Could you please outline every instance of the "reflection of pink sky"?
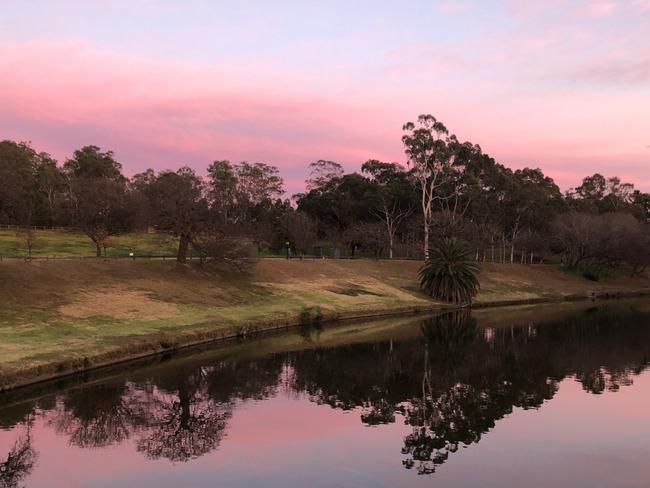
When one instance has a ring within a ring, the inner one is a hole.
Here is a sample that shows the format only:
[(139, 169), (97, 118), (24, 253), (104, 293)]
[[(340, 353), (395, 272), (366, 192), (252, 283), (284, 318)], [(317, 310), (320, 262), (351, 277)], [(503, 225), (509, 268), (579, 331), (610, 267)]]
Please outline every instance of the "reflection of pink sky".
[[(358, 411), (346, 413), (299, 398), (281, 395), (265, 401), (249, 402), (234, 411), (225, 439), (217, 450), (189, 463), (171, 464), (164, 460), (150, 461), (136, 451), (131, 442), (106, 449), (83, 449), (69, 446), (65, 437), (56, 434), (39, 419), (33, 431), (36, 451), (40, 452), (37, 465), (26, 486), (51, 488), (100, 486), (307, 486), (352, 486), (495, 486), (564, 486), (569, 479), (577, 486), (638, 486), (639, 480), (650, 479), (650, 424), (646, 421), (650, 407), (650, 374), (646, 372), (635, 380), (634, 386), (596, 396), (585, 392), (572, 378), (563, 382), (557, 395), (538, 410), (516, 410), (498, 423), (480, 442), (453, 454), (433, 477), (419, 476), (401, 466), (402, 438), (410, 430), (398, 416), (396, 424), (374, 427), (362, 426)], [(19, 432), (0, 432), (0, 447), (6, 452)]]

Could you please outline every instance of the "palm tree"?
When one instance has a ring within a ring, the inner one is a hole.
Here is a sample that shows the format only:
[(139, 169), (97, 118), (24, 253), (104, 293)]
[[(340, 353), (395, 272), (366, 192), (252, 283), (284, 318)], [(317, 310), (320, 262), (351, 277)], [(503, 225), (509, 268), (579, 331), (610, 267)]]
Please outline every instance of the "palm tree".
[(425, 263), (419, 271), (420, 283), (421, 288), (429, 295), (439, 300), (455, 303), (466, 303), (471, 305), (472, 299), (477, 293), (479, 288), (478, 275), (481, 269), (473, 258), (473, 254), (467, 244), (455, 238), (443, 238), (429, 253), (429, 257)]

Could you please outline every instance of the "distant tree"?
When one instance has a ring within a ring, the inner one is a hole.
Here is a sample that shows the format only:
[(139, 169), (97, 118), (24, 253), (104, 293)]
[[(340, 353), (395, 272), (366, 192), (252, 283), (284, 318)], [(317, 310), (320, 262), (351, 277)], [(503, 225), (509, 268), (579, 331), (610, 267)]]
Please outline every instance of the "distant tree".
[(412, 214), (417, 203), (410, 173), (406, 172), (395, 163), (386, 163), (375, 160), (370, 160), (362, 165), (362, 172), (372, 175), (374, 184), (378, 185), (376, 202), (371, 211), (385, 226), (387, 240), (389, 259), (393, 258), (396, 235), (402, 223)]
[(0, 222), (16, 225), (31, 223), (35, 211), (36, 203), (34, 169), (37, 157), (35, 151), (26, 143), (18, 143), (8, 140), (0, 141)]
[(241, 205), (257, 205), (266, 202), (270, 202), (282, 196), (284, 192), (283, 187), (283, 180), (279, 175), (279, 171), (277, 167), (268, 165), (264, 163), (253, 163), (243, 162), (235, 167), (237, 182), (237, 197)]
[(263, 248), (268, 247), (274, 249), (278, 249), (282, 247), (286, 239), (286, 227), (283, 223), (284, 216), (293, 210), (288, 200), (283, 200), (278, 199), (273, 202), (266, 202), (253, 208), (249, 220), (242, 225), (243, 233), (254, 245), (257, 250), (258, 257), (260, 256)]
[(625, 242), (623, 252), (623, 257), (625, 261), (631, 267), (631, 276), (640, 276), (647, 270), (650, 265), (650, 229), (646, 223), (644, 226), (639, 226), (631, 232)]
[(316, 225), (308, 215), (300, 211), (295, 211), (286, 213), (286, 221), (288, 238), (291, 244), (301, 257), (310, 252), (317, 239)]
[(408, 160), (418, 181), (421, 194), (421, 206), (423, 221), (423, 243), (425, 258), (428, 257), (431, 221), (434, 210), (434, 202), (451, 197), (450, 193), (442, 195), (440, 191), (456, 169), (457, 158), (459, 154), (458, 150), (461, 146), (455, 135), (450, 135), (444, 124), (431, 115), (420, 115), (416, 124), (408, 121), (403, 127), (404, 134), (402, 140)]
[(633, 204), (633, 210), (635, 215), (640, 219), (645, 222), (650, 223), (650, 193), (643, 193), (637, 190), (633, 194), (632, 198)]
[(158, 174), (150, 189), (149, 195), (151, 206), (155, 213), (154, 218), (155, 226), (158, 230), (171, 233), (179, 238), (179, 243), (177, 260), (182, 263), (186, 262), (188, 250), (194, 234), (201, 229), (207, 212), (208, 204), (203, 194), (203, 182), (191, 168), (183, 167), (176, 171), (164, 171)]
[(151, 191), (156, 179), (156, 175), (153, 169), (148, 169), (143, 172), (136, 174), (128, 181), (127, 187), (126, 204), (129, 209), (129, 220), (127, 224), (128, 228), (142, 232), (146, 232), (155, 225), (153, 221), (156, 212), (151, 205)]
[(550, 250), (550, 240), (547, 232), (540, 232), (530, 229), (526, 229), (520, 236), (519, 241), (520, 251), (521, 249), (520, 260), (521, 264), (533, 263), (537, 257), (538, 261)]
[(144, 193), (148, 192), (151, 186), (155, 183), (156, 179), (156, 174), (154, 170), (149, 168), (144, 171), (136, 174), (131, 178), (130, 183), (131, 188), (134, 190), (140, 191)]
[(236, 198), (235, 212), (242, 228), (250, 240), (257, 246), (259, 256), (262, 247), (271, 243), (281, 231), (280, 215), (284, 210), (285, 204), (280, 198), (284, 192), (283, 180), (279, 175), (279, 171), (277, 167), (261, 163), (252, 163), (243, 162), (235, 166), (236, 186), (235, 198)]
[(297, 203), (298, 210), (303, 211), (318, 223), (318, 231), (319, 237), (330, 237), (339, 242), (336, 236), (340, 236), (348, 229), (362, 223), (376, 221), (376, 217), (371, 211), (377, 206), (377, 186), (367, 178), (357, 173), (351, 173), (329, 182), (323, 187), (316, 188), (305, 194), (294, 195)]
[(569, 196), (576, 208), (581, 211), (600, 213), (615, 212), (629, 210), (634, 198), (634, 187), (632, 184), (623, 182), (616, 176), (608, 178), (598, 173), (584, 178), (581, 185), (569, 192)]
[(339, 179), (344, 175), (344, 171), (342, 165), (336, 162), (327, 160), (319, 160), (309, 164), (310, 175), (306, 182), (307, 192), (315, 189), (324, 187)]
[(569, 267), (574, 268), (596, 255), (599, 244), (599, 240), (603, 235), (602, 220), (591, 214), (575, 212), (568, 212), (558, 216), (553, 222), (551, 228), (554, 243), (556, 247), (563, 255), (565, 263)]
[(220, 214), (223, 219), (230, 221), (237, 217), (235, 210), (238, 200), (238, 179), (235, 168), (228, 160), (216, 160), (208, 168), (208, 197), (210, 201), (211, 208)]
[(383, 224), (378, 222), (364, 222), (349, 228), (344, 232), (342, 237), (345, 241), (347, 246), (353, 250), (353, 254), (358, 249), (371, 253), (376, 258), (381, 257), (382, 251), (388, 247), (388, 243), (386, 233)]
[(581, 185), (575, 189), (575, 192), (580, 198), (597, 201), (602, 200), (605, 196), (607, 188), (607, 179), (602, 175), (597, 173), (593, 175), (584, 178)]
[(245, 268), (247, 263), (246, 259), (250, 257), (250, 248), (243, 237), (228, 230), (212, 224), (205, 224), (193, 235), (191, 245), (198, 255), (203, 266), (209, 261), (220, 262), (234, 266), (241, 270)]
[(75, 222), (96, 246), (96, 256), (100, 257), (108, 246), (109, 237), (125, 231), (128, 220), (129, 210), (126, 205), (126, 190), (124, 182), (111, 179), (110, 178), (75, 178), (71, 186), (76, 203)]
[(40, 196), (41, 205), (43, 210), (43, 221), (49, 225), (53, 225), (57, 217), (56, 213), (60, 203), (60, 198), (65, 190), (65, 176), (53, 158), (46, 153), (41, 153), (37, 155), (35, 171), (35, 177), (37, 190)]
[(69, 205), (72, 216), (72, 223), (82, 229), (95, 245), (97, 257), (101, 256), (102, 252), (107, 246), (109, 237), (127, 229), (128, 217), (129, 210), (126, 205), (126, 179), (121, 172), (122, 165), (114, 159), (112, 151), (103, 152), (98, 146), (87, 146), (79, 150), (75, 151), (72, 158), (66, 161), (63, 168), (67, 182)]
[[(543, 231), (548, 229), (549, 223), (559, 212), (562, 207), (562, 194), (552, 178), (548, 177), (539, 169), (524, 168), (513, 172), (506, 172), (505, 188), (508, 190), (501, 202), (501, 218), (504, 234), (504, 247), (509, 242), (509, 262), (515, 263), (515, 248), (523, 236), (533, 231)], [(504, 261), (507, 253), (505, 251), (503, 255)]]
[(600, 217), (602, 233), (598, 237), (596, 256), (599, 265), (618, 268), (628, 264), (632, 276), (639, 276), (650, 263), (650, 226), (637, 220), (632, 214), (618, 212), (605, 214)]
[(430, 230), (434, 231), (435, 238), (432, 241), (432, 245), (445, 238), (457, 238), (467, 242), (475, 240), (477, 231), (476, 226), (472, 221), (450, 210), (433, 212)]
[(17, 242), (17, 248), (23, 250), (25, 253), (25, 257), (28, 261), (32, 259), (32, 252), (35, 245), (37, 241), (36, 234), (32, 226), (27, 225), (18, 228), (16, 232)]
[(72, 158), (67, 160), (64, 164), (64, 170), (70, 177), (93, 179), (91, 178), (105, 179), (124, 182), (125, 178), (122, 174), (122, 165), (115, 160), (113, 152), (109, 150), (104, 152), (98, 147), (93, 145), (89, 145), (75, 151)]

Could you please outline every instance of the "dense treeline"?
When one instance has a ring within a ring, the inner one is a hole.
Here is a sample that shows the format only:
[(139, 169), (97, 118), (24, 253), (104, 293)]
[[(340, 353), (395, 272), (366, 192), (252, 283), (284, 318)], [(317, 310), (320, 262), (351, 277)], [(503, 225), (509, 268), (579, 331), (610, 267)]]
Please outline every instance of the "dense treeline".
[(345, 173), (341, 164), (323, 159), (311, 163), (305, 192), (284, 200), (283, 181), (276, 167), (261, 163), (214, 161), (203, 178), (188, 167), (157, 172), (151, 169), (127, 179), (113, 153), (91, 145), (79, 149), (61, 165), (46, 153), (39, 153), (26, 143), (0, 141), (0, 223), (20, 227), (26, 250), (31, 247), (33, 226), (63, 226), (82, 230), (96, 246), (98, 257), (110, 244), (110, 236), (123, 232), (153, 229), (179, 237), (178, 260), (184, 261), (190, 247), (203, 258), (236, 259), (252, 248), (285, 251), (287, 245), (298, 254), (310, 254), (326, 242), (336, 253), (382, 257), (424, 257), (434, 242), (448, 236), (469, 241), (478, 261), (531, 263), (550, 255), (559, 255), (568, 266), (599, 269), (624, 266), (636, 274), (642, 272), (650, 261), (650, 196), (615, 177), (587, 176), (578, 187), (563, 194), (553, 180), (537, 168), (512, 170), (496, 162), (477, 145), (461, 141), (433, 116), (424, 115), (402, 127), (407, 165), (371, 160), (362, 165), (359, 172)]

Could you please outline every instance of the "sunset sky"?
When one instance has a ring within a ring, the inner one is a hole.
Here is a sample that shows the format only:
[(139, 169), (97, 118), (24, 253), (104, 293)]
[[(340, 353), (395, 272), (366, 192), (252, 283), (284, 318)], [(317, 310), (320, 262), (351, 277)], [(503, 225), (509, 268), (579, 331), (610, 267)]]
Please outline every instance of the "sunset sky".
[(163, 169), (189, 165), (201, 171), (214, 159), (261, 161), (280, 167), (290, 194), (302, 189), (308, 163), (318, 159), (337, 160), (353, 171), (369, 158), (405, 162), (400, 140), (402, 124), (422, 113), (433, 113), (463, 140), (471, 140), (508, 167), (539, 166), (565, 189), (577, 185), (583, 176), (596, 172), (619, 176), (650, 192), (650, 0), (568, 1), (327, 1), (107, 0), (51, 1), (3, 0), (0, 12), (0, 139), (24, 140), (62, 160), (87, 143), (113, 150), (129, 175), (149, 167)]

